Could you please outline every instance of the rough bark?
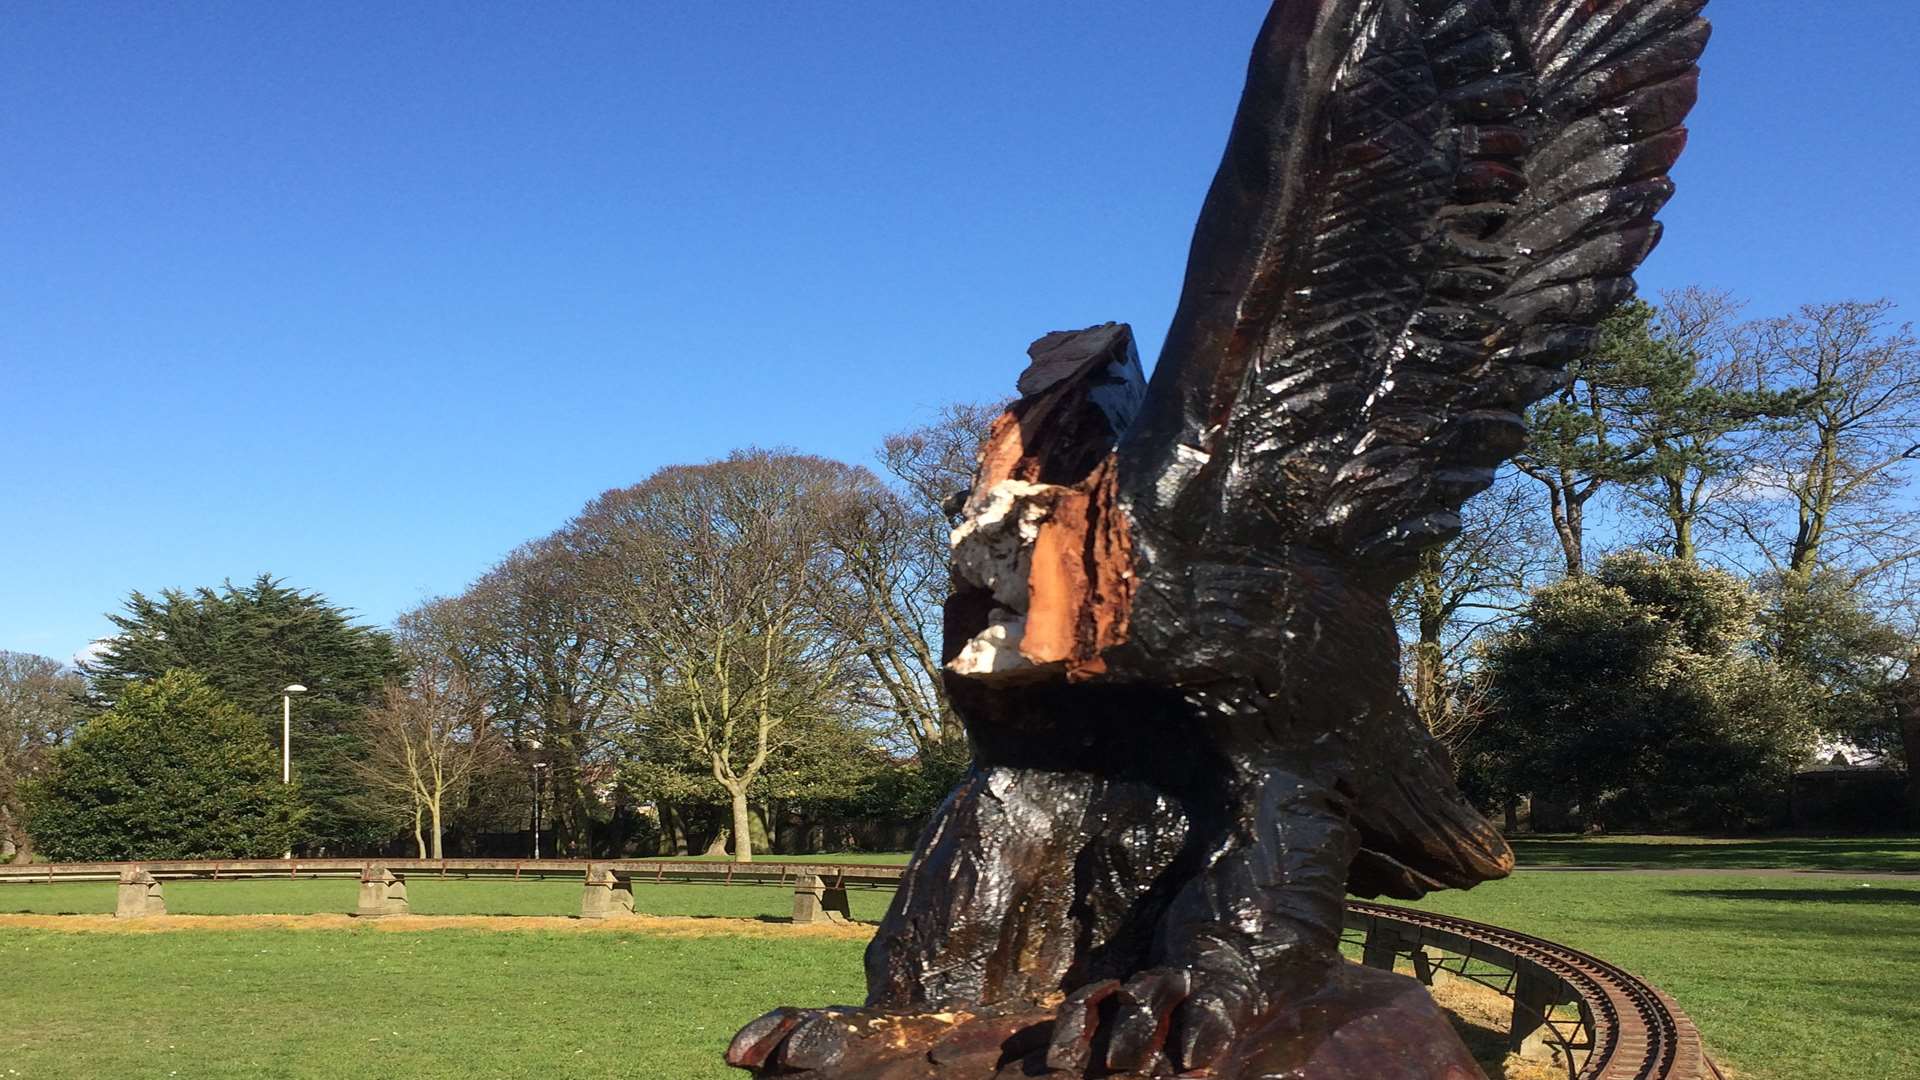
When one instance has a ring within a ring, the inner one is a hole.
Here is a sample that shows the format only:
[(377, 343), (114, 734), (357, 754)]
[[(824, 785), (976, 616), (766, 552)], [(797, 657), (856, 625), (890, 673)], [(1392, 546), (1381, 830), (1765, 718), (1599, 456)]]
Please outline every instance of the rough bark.
[(671, 855), (690, 855), (688, 832), (682, 815), (678, 808), (671, 804), (663, 804), (661, 808), (660, 823), (662, 854)]
[(1909, 825), (1920, 830), (1920, 654), (1916, 654), (1909, 664), (1907, 675), (1898, 692), (1897, 699), (1901, 735), (1907, 770), (1907, 808)]
[(744, 784), (730, 788), (732, 832), (735, 839), (734, 848), (734, 859), (739, 862), (753, 862), (753, 846), (750, 810)]
[(34, 856), (34, 843), (32, 835), (25, 827), (24, 805), (17, 801), (5, 806), (0, 806), (0, 838), (9, 842), (12, 849), (9, 853), (14, 861), (22, 863), (31, 862)]
[(1564, 561), (1566, 576), (1577, 577), (1584, 574), (1584, 508), (1586, 496), (1578, 492), (1572, 482), (1559, 478), (1557, 482), (1548, 484), (1551, 516)]

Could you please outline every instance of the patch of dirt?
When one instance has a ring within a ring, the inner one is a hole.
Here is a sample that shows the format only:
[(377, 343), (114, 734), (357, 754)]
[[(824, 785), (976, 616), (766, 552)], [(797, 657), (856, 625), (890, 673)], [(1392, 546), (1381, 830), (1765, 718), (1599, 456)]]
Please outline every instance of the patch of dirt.
[(368, 928), (382, 932), (458, 929), (504, 932), (633, 932), (682, 937), (743, 936), (770, 938), (801, 936), (865, 940), (875, 931), (873, 925), (824, 923), (802, 926), (780, 921), (736, 918), (635, 916), (594, 921), (569, 917), (461, 916), (413, 915), (371, 919), (331, 913), (308, 915), (167, 915), (125, 920), (106, 915), (64, 915), (0, 914), (0, 929), (19, 928), (71, 933), (158, 933), (182, 931), (226, 931), (268, 929), (331, 930)]
[(1490, 1080), (1564, 1080), (1568, 1074), (1564, 1065), (1555, 1060), (1534, 1061), (1508, 1054), (1506, 1049), (1513, 1001), (1498, 992), (1467, 979), (1445, 978), (1429, 990), (1434, 999), (1450, 1017), (1457, 1032), (1486, 1072)]

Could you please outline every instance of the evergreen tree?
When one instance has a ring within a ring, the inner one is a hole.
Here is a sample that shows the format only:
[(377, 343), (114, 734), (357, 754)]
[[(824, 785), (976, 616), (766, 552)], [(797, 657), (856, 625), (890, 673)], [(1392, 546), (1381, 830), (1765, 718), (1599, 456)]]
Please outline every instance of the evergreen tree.
[(157, 598), (133, 592), (123, 614), (111, 616), (118, 631), (95, 660), (82, 665), (96, 708), (111, 709), (137, 684), (175, 669), (193, 671), (252, 718), (262, 751), (277, 758), (281, 739), (281, 692), (290, 683), (307, 687), (293, 705), (292, 759), (307, 813), (300, 844), (309, 851), (351, 855), (385, 841), (393, 831), (391, 814), (373, 799), (354, 763), (367, 756), (361, 717), (379, 699), (387, 680), (403, 675), (405, 668), (386, 633), (351, 622), (348, 613), (317, 593), (297, 590), (264, 573), (249, 585), (163, 591)]
[(1560, 392), (1527, 412), (1528, 446), (1514, 458), (1515, 467), (1546, 489), (1550, 515), (1568, 577), (1584, 574), (1586, 565), (1585, 536), (1588, 504), (1605, 489), (1630, 477), (1643, 450), (1614, 428), (1616, 418), (1610, 404), (1633, 385), (1634, 372), (1620, 370), (1623, 359), (1638, 350), (1650, 316), (1647, 306), (1637, 301), (1621, 308), (1603, 324), (1596, 351), (1569, 364), (1567, 383)]
[(1881, 753), (1898, 756), (1903, 745), (1895, 700), (1915, 642), (1868, 607), (1863, 596), (1840, 574), (1821, 574), (1808, 578), (1785, 572), (1765, 581), (1767, 604), (1761, 618), (1761, 652), (1803, 685), (1801, 691), (1811, 706), (1813, 721), (1823, 734)]
[(27, 785), (27, 824), (45, 855), (57, 861), (270, 857), (284, 853), (299, 829), (298, 791), (282, 784), (275, 756), (259, 737), (258, 722), (195, 673), (176, 669), (149, 681), (127, 684), (112, 708), (86, 723), (70, 745), (56, 751), (48, 773)]
[(1696, 289), (1665, 296), (1662, 309), (1635, 301), (1613, 317), (1603, 338), (1611, 386), (1604, 399), (1627, 450), (1618, 474), (1630, 507), (1655, 524), (1660, 542), (1670, 557), (1691, 562), (1699, 557), (1704, 530), (1716, 523), (1718, 505), (1737, 492), (1753, 467), (1758, 437), (1803, 414), (1810, 398), (1796, 391), (1775, 392), (1753, 386), (1756, 374), (1740, 353), (1739, 332), (1730, 321), (1736, 305), (1722, 295)]
[(1736, 354), (1732, 302), (1717, 294), (1690, 289), (1667, 297), (1666, 310), (1638, 300), (1625, 304), (1603, 324), (1595, 352), (1570, 364), (1571, 381), (1562, 392), (1528, 413), (1529, 447), (1514, 460), (1521, 471), (1544, 486), (1569, 577), (1584, 573), (1587, 511), (1594, 497), (1613, 489), (1660, 527), (1663, 545), (1673, 557), (1690, 561), (1698, 558), (1701, 529), (1713, 504), (1728, 495), (1749, 462), (1754, 434), (1770, 429), (1772, 418), (1797, 416), (1808, 407), (1808, 395), (1793, 390), (1777, 392), (1749, 385), (1756, 376)]
[(1789, 776), (1813, 745), (1809, 705), (1780, 667), (1752, 654), (1758, 599), (1734, 576), (1678, 559), (1661, 560), (1634, 553), (1604, 559), (1591, 577), (1569, 579), (1536, 592), (1519, 625), (1489, 648), (1484, 671), (1494, 716), (1474, 734), (1469, 772), (1496, 797), (1531, 796), (1540, 805), (1577, 803), (1583, 824), (1671, 829), (1737, 829), (1766, 823), (1784, 810)]

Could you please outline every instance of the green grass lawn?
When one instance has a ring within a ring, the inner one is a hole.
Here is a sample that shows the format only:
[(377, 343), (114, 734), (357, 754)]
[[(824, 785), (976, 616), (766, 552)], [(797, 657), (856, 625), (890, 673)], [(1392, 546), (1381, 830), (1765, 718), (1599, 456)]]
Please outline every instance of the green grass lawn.
[[(618, 930), (399, 930), (383, 928), (194, 930), (170, 933), (72, 933), (0, 925), (0, 1077), (328, 1077), (366, 1073), (398, 1077), (726, 1077), (716, 1058), (736, 1025), (774, 1004), (843, 1001), (859, 998), (861, 941), (810, 935), (743, 936), (718, 923), (709, 937)], [(1469, 892), (1440, 894), (1423, 905), (1552, 938), (1613, 961), (1670, 991), (1698, 1022), (1714, 1052), (1750, 1080), (1824, 1080), (1920, 1077), (1920, 989), (1920, 881), (1596, 873), (1522, 875)], [(349, 912), (356, 886), (351, 880), (169, 882), (168, 907), (183, 914)], [(409, 889), (417, 912), (563, 915), (577, 910), (578, 881), (416, 880)], [(636, 905), (648, 913), (784, 918), (792, 893), (774, 886), (640, 885)], [(0, 911), (110, 911), (113, 885), (0, 885)], [(877, 919), (890, 893), (854, 891), (855, 916)]]
[(404, 1080), (507, 1078), (720, 1078), (739, 1075), (719, 1065), (718, 1055), (735, 1028), (767, 1008), (785, 1001), (857, 1000), (862, 994), (859, 941), (796, 935), (792, 940), (741, 936), (683, 937), (607, 932), (300, 930), (196, 931), (153, 934), (73, 934), (0, 928), (0, 954), (8, 958), (0, 987), (0, 1077), (72, 1080), (167, 1077), (221, 1080), (363, 1076)]
[(1770, 1080), (1849, 1080), (1920, 1077), (1920, 990), (1913, 979), (1920, 970), (1920, 881), (1718, 876), (1646, 876), (1596, 873), (1522, 875), (1465, 892), (1435, 894), (1419, 906), (1547, 937), (1611, 961), (1669, 992), (1696, 1021), (1716, 1057), (1735, 1066), (1742, 1077)]
[(1622, 836), (1584, 837), (1559, 836), (1515, 838), (1512, 842), (1520, 866), (1595, 866), (1666, 869), (1755, 868), (1920, 872), (1920, 837), (1720, 839), (1678, 836)]

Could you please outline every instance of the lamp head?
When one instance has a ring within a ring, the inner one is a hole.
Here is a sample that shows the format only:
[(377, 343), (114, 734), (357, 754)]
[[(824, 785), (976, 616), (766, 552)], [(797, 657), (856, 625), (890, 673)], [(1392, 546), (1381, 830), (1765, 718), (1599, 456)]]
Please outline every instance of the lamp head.
[(297, 683), (288, 685), (283, 689), (283, 693), (290, 694), (307, 692), (307, 688), (303, 685)]

